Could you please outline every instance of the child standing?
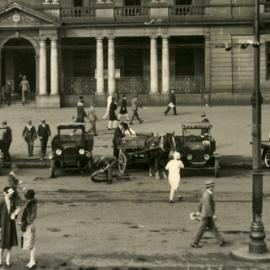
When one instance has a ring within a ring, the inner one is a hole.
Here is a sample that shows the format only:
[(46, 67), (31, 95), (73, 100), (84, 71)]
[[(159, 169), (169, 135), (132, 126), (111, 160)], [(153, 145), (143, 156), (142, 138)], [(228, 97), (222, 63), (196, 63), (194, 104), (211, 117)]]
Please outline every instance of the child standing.
[(27, 201), (26, 205), (23, 211), (21, 221), (21, 229), (23, 233), (23, 243), (22, 248), (25, 250), (30, 250), (30, 259), (26, 266), (29, 269), (33, 269), (36, 267), (35, 252), (35, 225), (34, 223), (36, 218), (37, 212), (37, 201), (35, 198), (35, 194), (34, 190), (30, 189), (25, 193), (25, 197)]
[[(168, 172), (168, 179), (171, 189), (170, 188), (170, 193), (169, 202), (171, 203), (175, 203), (174, 200), (174, 196), (176, 191), (178, 190), (180, 182), (180, 169), (185, 167), (180, 159), (180, 153), (176, 152), (174, 154), (174, 159), (168, 162), (165, 168)], [(181, 199), (181, 195), (177, 198)]]

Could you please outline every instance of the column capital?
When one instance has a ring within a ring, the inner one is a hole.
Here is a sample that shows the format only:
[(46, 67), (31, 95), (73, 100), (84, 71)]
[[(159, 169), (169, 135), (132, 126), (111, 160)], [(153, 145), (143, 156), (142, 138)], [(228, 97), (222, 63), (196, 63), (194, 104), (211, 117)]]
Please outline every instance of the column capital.
[(39, 38), (39, 42), (45, 42), (47, 38), (48, 37), (43, 36), (40, 36)]
[(113, 35), (108, 35), (107, 38), (109, 40), (114, 40), (115, 38), (115, 36)]
[(51, 36), (50, 39), (52, 41), (58, 41), (59, 38), (56, 36)]
[(166, 34), (162, 34), (161, 37), (163, 39), (169, 39), (170, 37), (170, 35)]
[(94, 37), (97, 39), (95, 40), (103, 40), (104, 38), (104, 36), (102, 35), (98, 35)]
[(157, 39), (159, 36), (157, 34), (153, 34), (149, 36), (151, 40), (152, 39)]

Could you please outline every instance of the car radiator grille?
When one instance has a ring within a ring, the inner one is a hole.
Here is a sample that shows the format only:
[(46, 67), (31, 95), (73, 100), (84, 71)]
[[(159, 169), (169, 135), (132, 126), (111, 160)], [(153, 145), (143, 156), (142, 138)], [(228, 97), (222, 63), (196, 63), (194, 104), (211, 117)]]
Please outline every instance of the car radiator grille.
[(195, 162), (204, 162), (204, 157), (205, 151), (203, 150), (196, 150), (192, 151), (192, 158), (193, 156), (192, 161)]
[(66, 162), (70, 162), (74, 161), (72, 162), (76, 161), (77, 149), (73, 148), (65, 148), (63, 151), (63, 155), (65, 163)]

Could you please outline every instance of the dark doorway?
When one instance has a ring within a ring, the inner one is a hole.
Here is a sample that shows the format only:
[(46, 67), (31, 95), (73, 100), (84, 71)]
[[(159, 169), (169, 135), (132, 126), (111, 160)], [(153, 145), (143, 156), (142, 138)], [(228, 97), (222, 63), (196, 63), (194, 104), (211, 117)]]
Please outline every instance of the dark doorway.
[(36, 90), (36, 72), (35, 51), (33, 45), (28, 41), (19, 37), (18, 39), (12, 39), (5, 43), (2, 49), (2, 86), (6, 85), (7, 81), (11, 82), (12, 86), (13, 95), (19, 97), (21, 96), (20, 82), (22, 78), (22, 76), (26, 76), (30, 84), (31, 96), (34, 97)]
[(125, 6), (140, 6), (141, 4), (141, 0), (125, 0)]
[(74, 7), (83, 7), (83, 0), (74, 0)]

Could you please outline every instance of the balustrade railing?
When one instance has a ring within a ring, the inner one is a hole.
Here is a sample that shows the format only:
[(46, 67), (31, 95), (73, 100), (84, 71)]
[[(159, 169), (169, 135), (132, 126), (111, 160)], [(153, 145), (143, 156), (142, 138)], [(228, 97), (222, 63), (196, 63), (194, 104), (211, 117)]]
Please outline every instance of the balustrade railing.
[(61, 17), (64, 18), (77, 18), (79, 17), (84, 18), (95, 17), (95, 9), (91, 8), (65, 8), (61, 9)]
[(64, 85), (63, 94), (68, 95), (92, 95), (95, 93), (96, 89), (96, 82), (95, 78), (89, 77), (64, 77)]
[(204, 12), (205, 6), (201, 5), (177, 5), (179, 6), (174, 6), (169, 8), (169, 15), (172, 16), (193, 16), (204, 15)]
[(204, 91), (204, 77), (202, 76), (178, 76), (174, 78), (171, 78), (170, 83), (170, 88), (175, 90), (176, 93), (189, 94), (203, 93)]
[(123, 18), (132, 17), (130, 18), (139, 17), (148, 17), (150, 12), (148, 11), (150, 10), (149, 7), (134, 6), (130, 6), (128, 7), (118, 7), (114, 8), (114, 14), (115, 18)]

